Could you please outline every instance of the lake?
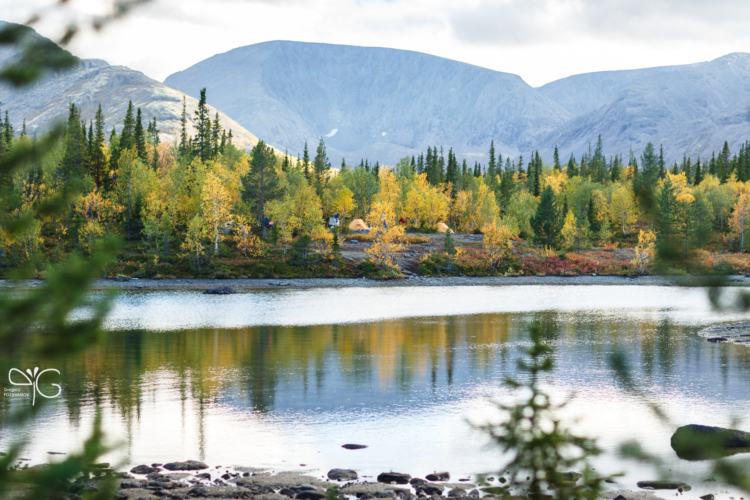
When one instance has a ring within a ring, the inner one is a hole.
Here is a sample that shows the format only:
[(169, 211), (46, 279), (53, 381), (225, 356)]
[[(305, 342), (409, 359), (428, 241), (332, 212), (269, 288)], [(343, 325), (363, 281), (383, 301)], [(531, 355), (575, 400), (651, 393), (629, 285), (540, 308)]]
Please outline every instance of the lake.
[[(419, 476), (445, 469), (455, 478), (502, 469), (503, 458), (471, 424), (498, 418), (491, 399), (508, 400), (503, 377), (517, 374), (516, 361), (528, 340), (528, 325), (539, 322), (553, 347), (556, 367), (547, 387), (559, 399), (576, 394), (564, 415), (576, 430), (598, 437), (606, 453), (594, 462), (601, 473), (626, 472), (619, 484), (632, 488), (638, 480), (655, 479), (648, 470), (617, 458), (616, 451), (621, 442), (636, 439), (700, 492), (710, 490), (693, 479), (711, 464), (678, 460), (668, 441), (676, 426), (691, 423), (750, 429), (750, 422), (732, 423), (732, 419), (750, 414), (750, 348), (709, 342), (695, 334), (704, 325), (748, 316), (712, 312), (705, 290), (646, 286), (517, 286), (513, 287), (365, 288), (272, 291), (212, 297), (195, 292), (126, 293), (119, 296), (107, 321), (107, 341), (81, 356), (66, 360), (60, 367), (63, 395), (45, 408), (27, 434), (6, 428), (0, 438), (0, 449), (21, 436), (31, 441), (23, 455), (35, 462), (48, 460), (47, 452), (73, 451), (90, 432), (95, 413), (101, 412), (107, 435), (118, 447), (106, 459), (128, 468), (136, 464), (189, 459), (201, 459), (212, 465), (242, 465), (281, 470), (313, 470), (320, 476), (333, 467), (356, 468), (363, 477), (393, 470)], [(624, 390), (610, 368), (610, 357), (615, 351), (625, 353), (632, 374), (651, 399), (663, 405), (672, 423), (661, 424), (642, 399)], [(3, 412), (29, 401), (2, 399)], [(366, 444), (368, 449), (351, 451), (340, 448), (345, 443)], [(19, 359), (19, 365), (34, 366), (35, 359)]]

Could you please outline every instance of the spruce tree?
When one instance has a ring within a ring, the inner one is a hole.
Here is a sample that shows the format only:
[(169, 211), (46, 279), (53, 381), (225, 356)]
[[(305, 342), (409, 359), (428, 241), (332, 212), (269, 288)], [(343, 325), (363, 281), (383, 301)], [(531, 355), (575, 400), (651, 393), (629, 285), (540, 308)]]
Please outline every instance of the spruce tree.
[(536, 195), (534, 196), (539, 196), (541, 193), (541, 188), (542, 166), (542, 161), (538, 149), (535, 154), (535, 169), (534, 188)]
[(496, 177), (497, 173), (497, 168), (495, 150), (494, 139), (491, 142), (489, 153), (489, 160), (487, 172), (488, 180), (489, 183), (493, 183)]
[(452, 257), (456, 254), (456, 251), (454, 239), (452, 235), (452, 230), (448, 229), (445, 234), (444, 243), (444, 247), (443, 249), (446, 254)]
[(63, 158), (57, 171), (57, 177), (60, 182), (66, 183), (80, 179), (82, 174), (85, 160), (86, 141), (85, 134), (85, 124), (82, 128), (80, 118), (80, 109), (72, 102), (69, 107), (69, 115), (67, 123)]
[[(120, 155), (120, 139), (116, 132), (115, 126), (114, 125), (110, 134), (109, 145), (110, 159), (108, 167), (109, 172), (115, 172), (116, 170)], [(110, 191), (112, 187), (109, 173), (107, 172), (102, 180), (104, 189), (106, 191)]]
[(554, 150), (553, 157), (553, 167), (555, 171), (560, 171), (561, 169), (559, 153), (557, 145), (556, 145)]
[(307, 180), (311, 183), (310, 161), (309, 151), (307, 141), (305, 141), (302, 160), (302, 172)]
[(321, 137), (316, 151), (316, 155), (314, 161), (314, 184), (319, 196), (322, 197), (324, 187), (327, 183), (330, 172), (331, 166), (329, 159), (328, 160), (325, 144), (323, 138)]
[(641, 166), (643, 175), (647, 177), (650, 180), (654, 180), (658, 175), (659, 160), (654, 150), (654, 145), (650, 142), (648, 142), (641, 156)]
[(203, 162), (207, 161), (211, 156), (211, 121), (207, 105), (206, 89), (205, 87), (200, 90), (200, 97), (197, 109), (194, 113), (195, 115), (194, 126), (197, 132), (193, 142), (194, 150), (194, 154)]
[(563, 220), (557, 207), (553, 191), (550, 186), (547, 186), (542, 193), (540, 201), (535, 214), (531, 219), (531, 223), (534, 233), (534, 241), (546, 247), (556, 248), (559, 244)]
[(134, 107), (131, 99), (129, 103), (123, 124), (123, 128), (120, 134), (120, 139), (119, 146), (121, 151), (134, 148), (135, 146), (135, 128)]
[(663, 150), (663, 145), (660, 145), (660, 151), (658, 163), (659, 167), (659, 179), (663, 179), (665, 175), (665, 162)]
[(181, 117), (181, 127), (180, 142), (179, 147), (181, 154), (184, 158), (189, 152), (189, 148), (188, 144), (189, 140), (187, 129), (187, 117), (186, 102), (186, 98), (183, 94), (183, 101)]
[(676, 251), (676, 246), (675, 236), (677, 231), (678, 213), (678, 204), (675, 189), (668, 177), (663, 182), (658, 200), (656, 221), (657, 233), (657, 246), (660, 256), (667, 259), (674, 258)]
[(214, 159), (218, 157), (221, 152), (221, 141), (222, 129), (220, 123), (219, 114), (217, 110), (211, 131), (211, 151), (210, 158)]
[(567, 174), (569, 178), (571, 178), (578, 175), (578, 170), (577, 170), (575, 158), (573, 154), (572, 153), (567, 166)]
[(288, 149), (285, 149), (284, 155), (281, 167), (282, 167), (282, 171), (285, 173), (289, 172), (290, 168), (290, 162), (289, 158)]
[(103, 188), (107, 174), (107, 169), (106, 158), (104, 150), (105, 144), (105, 123), (101, 104), (99, 104), (97, 112), (95, 116), (95, 121), (94, 144), (90, 158), (92, 174), (93, 179), (97, 188)]
[(146, 161), (145, 136), (142, 120), (142, 114), (140, 106), (137, 110), (135, 126), (134, 133), (134, 140), (138, 157), (142, 159), (140, 160)]
[(730, 156), (731, 154), (729, 149), (728, 142), (725, 141), (720, 157), (721, 164), (720, 177), (722, 183), (726, 182), (730, 175)]
[(595, 206), (594, 204), (593, 197), (590, 197), (588, 202), (587, 209), (587, 218), (589, 222), (589, 230), (593, 233), (598, 233), (600, 228), (596, 216)]
[(257, 222), (262, 226), (263, 239), (266, 237), (265, 212), (267, 203), (280, 197), (282, 193), (279, 176), (276, 170), (276, 158), (272, 147), (267, 145), (261, 139), (251, 152), (252, 157), (249, 172), (241, 179), (244, 189), (243, 200), (253, 205)]

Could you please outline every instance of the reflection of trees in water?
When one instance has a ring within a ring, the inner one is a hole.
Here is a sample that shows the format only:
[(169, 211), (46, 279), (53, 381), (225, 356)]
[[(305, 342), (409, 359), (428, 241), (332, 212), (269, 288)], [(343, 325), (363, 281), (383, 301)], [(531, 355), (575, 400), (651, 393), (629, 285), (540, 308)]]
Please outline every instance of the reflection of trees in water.
[[(652, 319), (637, 320), (585, 313), (542, 312), (526, 314), (492, 314), (438, 318), (413, 318), (370, 323), (300, 327), (271, 326), (231, 330), (198, 330), (174, 332), (111, 332), (105, 342), (81, 356), (68, 359), (58, 368), (63, 373), (68, 417), (73, 424), (79, 423), (82, 407), (111, 405), (126, 421), (128, 437), (142, 417), (143, 403), (156, 398), (156, 391), (173, 390), (180, 403), (182, 429), (191, 407), (198, 413), (201, 451), (204, 447), (203, 422), (207, 408), (221, 397), (245, 399), (255, 412), (265, 413), (275, 408), (277, 393), (282, 386), (302, 396), (318, 398), (337, 383), (356, 391), (360, 389), (405, 396), (421, 385), (435, 392), (442, 385), (452, 386), (458, 374), (484, 380), (506, 364), (513, 369), (515, 343), (524, 341), (529, 322), (538, 322), (549, 341), (559, 346), (555, 353), (579, 364), (598, 359), (603, 367), (614, 343), (628, 352), (632, 370), (646, 382), (668, 377), (677, 366), (686, 371), (707, 363), (723, 370), (726, 378), (738, 370), (750, 374), (750, 349), (732, 345), (703, 347), (702, 341), (688, 340), (695, 330), (662, 321), (656, 313)], [(558, 363), (558, 370), (565, 370), (565, 363)], [(24, 366), (34, 361), (18, 360)]]

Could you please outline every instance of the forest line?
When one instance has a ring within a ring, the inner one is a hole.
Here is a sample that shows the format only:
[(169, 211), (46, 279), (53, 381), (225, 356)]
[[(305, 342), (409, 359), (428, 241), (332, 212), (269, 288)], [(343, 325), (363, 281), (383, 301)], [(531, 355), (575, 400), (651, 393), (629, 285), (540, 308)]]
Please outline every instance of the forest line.
[[(79, 107), (71, 103), (64, 136), (51, 151), (32, 159), (11, 177), (1, 180), (12, 199), (4, 201), (14, 209), (3, 217), (29, 223), (22, 232), (0, 234), (3, 270), (26, 267), (43, 276), (45, 265), (65, 259), (74, 251), (89, 255), (103, 238), (116, 234), (124, 239), (123, 260), (147, 275), (168, 274), (181, 266), (196, 275), (233, 274), (225, 269), (238, 259), (282, 262), (307, 268), (318, 262), (318, 272), (339, 274), (348, 270), (340, 254), (350, 220), (363, 219), (369, 228), (366, 266), (383, 276), (399, 275), (396, 261), (405, 244), (418, 240), (405, 233), (434, 232), (441, 222), (450, 227), (440, 262), (463, 260), (488, 274), (519, 271), (518, 257), (525, 252), (581, 251), (593, 247), (635, 247), (632, 272), (648, 273), (658, 252), (686, 261), (705, 258), (708, 253), (744, 253), (750, 224), (750, 206), (747, 200), (750, 175), (750, 140), (733, 155), (727, 144), (707, 161), (686, 156), (669, 167), (650, 142), (641, 154), (605, 156), (601, 139), (581, 157), (561, 161), (556, 147), (551, 164), (543, 160), (537, 150), (525, 164), (524, 158), (503, 158), (490, 143), (488, 165), (459, 163), (453, 150), (435, 147), (389, 167), (363, 158), (357, 166), (343, 161), (339, 170), (332, 169), (322, 137), (312, 157), (306, 143), (302, 155), (279, 154), (261, 140), (248, 154), (232, 145), (232, 136), (208, 113), (206, 91), (202, 88), (191, 131), (183, 100), (182, 128), (179, 142), (160, 142), (156, 117), (144, 123), (143, 113), (130, 102), (119, 135), (114, 125), (107, 137), (101, 106), (91, 122), (82, 121)], [(0, 158), (18, 144), (33, 148), (38, 139), (13, 130), (6, 110), (0, 137)], [(455, 247), (450, 232), (484, 234), (481, 252)], [(49, 213), (41, 209), (50, 199), (71, 189), (77, 193), (64, 210)], [(341, 230), (329, 230), (327, 220), (338, 214)], [(112, 266), (113, 274), (128, 266)]]

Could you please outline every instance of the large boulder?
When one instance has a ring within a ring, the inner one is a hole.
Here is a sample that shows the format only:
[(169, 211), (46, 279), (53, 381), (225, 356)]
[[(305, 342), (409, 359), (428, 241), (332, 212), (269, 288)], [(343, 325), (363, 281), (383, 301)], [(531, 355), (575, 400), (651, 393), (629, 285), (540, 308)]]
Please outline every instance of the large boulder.
[(435, 472), (437, 473), (428, 474), (426, 477), (427, 480), (432, 481), (448, 481), (450, 478), (450, 473), (448, 472)]
[(411, 477), (409, 474), (398, 473), (392, 472), (382, 473), (377, 477), (377, 481), (383, 483), (389, 484), (393, 483), (400, 484), (408, 484)]
[(332, 469), (327, 474), (328, 478), (332, 480), (343, 481), (358, 480), (358, 475), (356, 471), (348, 469)]
[(219, 295), (226, 295), (233, 294), (237, 293), (231, 288), (229, 287), (217, 287), (219, 288), (210, 289), (203, 292), (204, 294)]
[(168, 470), (173, 471), (183, 471), (202, 470), (207, 469), (210, 467), (203, 462), (192, 460), (182, 462), (174, 462), (165, 464), (163, 467)]
[(671, 446), (679, 457), (686, 460), (703, 460), (727, 456), (737, 453), (750, 452), (750, 433), (741, 431), (708, 426), (691, 424), (678, 428), (671, 439)]
[(355, 444), (345, 444), (341, 446), (343, 447), (342, 448), (350, 450), (353, 450), (364, 449), (368, 447), (367, 445)]
[(156, 472), (158, 472), (158, 469), (147, 465), (138, 465), (131, 469), (130, 472), (134, 474), (148, 474)]
[(650, 490), (678, 490), (681, 492), (690, 491), (692, 487), (682, 482), (670, 481), (641, 481), (636, 484), (640, 488)]

